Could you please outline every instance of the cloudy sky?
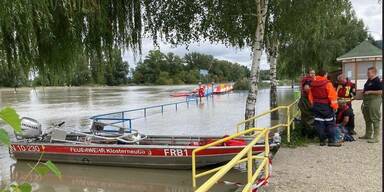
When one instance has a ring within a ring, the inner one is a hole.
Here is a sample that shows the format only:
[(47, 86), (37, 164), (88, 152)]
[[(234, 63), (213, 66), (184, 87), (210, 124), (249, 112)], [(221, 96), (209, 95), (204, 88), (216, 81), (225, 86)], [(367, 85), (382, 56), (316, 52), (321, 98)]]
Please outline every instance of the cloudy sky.
[[(182, 57), (185, 53), (192, 52), (198, 52), (213, 55), (215, 58), (239, 63), (250, 67), (251, 63), (250, 50), (249, 48), (239, 49), (231, 47), (227, 47), (222, 44), (212, 44), (208, 42), (202, 42), (198, 43), (194, 43), (189, 46), (189, 50), (184, 46), (173, 47), (164, 43), (160, 43), (160, 50), (165, 53), (172, 52)], [(351, 0), (353, 7), (355, 10), (357, 17), (362, 19), (367, 27), (370, 34), (376, 39), (381, 39), (382, 35), (382, 3), (378, 3), (378, 0)], [(151, 39), (144, 39), (143, 42), (142, 54), (141, 58), (143, 58), (147, 55), (148, 51), (154, 49)], [(127, 60), (131, 66), (135, 63), (132, 55), (129, 51), (124, 54), (124, 60)], [(268, 69), (268, 67), (265, 54), (263, 54), (261, 61), (261, 69)], [(139, 60), (140, 58), (135, 59)]]

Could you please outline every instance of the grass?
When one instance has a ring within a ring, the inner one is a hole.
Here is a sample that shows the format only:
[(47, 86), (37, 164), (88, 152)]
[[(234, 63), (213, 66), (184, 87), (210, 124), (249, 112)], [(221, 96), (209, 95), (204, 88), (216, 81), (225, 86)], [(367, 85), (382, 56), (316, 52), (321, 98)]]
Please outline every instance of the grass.
[[(301, 124), (300, 121), (296, 121), (292, 122), (295, 123), (295, 129), (291, 130), (290, 144), (289, 142), (288, 144), (287, 137), (287, 132), (285, 129), (282, 134), (282, 139), (281, 146), (284, 147), (293, 148), (300, 147), (304, 147), (310, 144), (318, 143), (319, 141), (317, 137), (314, 137), (315, 133), (315, 130), (304, 130), (304, 128)], [(311, 136), (307, 136), (308, 135), (309, 135)]]

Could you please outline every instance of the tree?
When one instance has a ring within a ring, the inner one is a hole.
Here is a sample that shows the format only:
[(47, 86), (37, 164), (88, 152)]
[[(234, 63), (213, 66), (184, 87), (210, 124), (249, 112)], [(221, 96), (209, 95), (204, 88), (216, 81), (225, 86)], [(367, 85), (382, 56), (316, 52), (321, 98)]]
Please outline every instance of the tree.
[[(250, 76), (250, 80), (251, 84), (247, 98), (246, 104), (245, 115), (245, 119), (249, 119), (255, 115), (255, 107), (257, 98), (258, 88), (259, 73), (260, 69), (259, 68), (260, 60), (262, 52), (264, 40), (264, 33), (266, 16), (268, 8), (268, 0), (258, 0), (256, 2), (257, 12), (256, 10), (257, 18), (255, 38), (253, 43), (252, 50), (252, 63)], [(251, 121), (246, 123), (245, 128), (254, 127), (255, 121)]]
[(367, 38), (367, 32), (363, 22), (356, 18), (354, 11), (349, 0), (333, 0), (327, 1), (323, 0), (321, 1), (281, 1), (280, 6), (285, 10), (279, 18), (278, 26), (280, 32), (284, 32), (279, 36), (278, 59), (278, 73), (288, 78), (295, 78), (306, 69), (310, 67), (317, 69), (325, 67), (332, 70), (337, 68), (336, 58), (347, 51), (351, 49), (359, 43)]
[(60, 0), (55, 1), (49, 0), (33, 1), (11, 0), (0, 1), (0, 68), (5, 70), (7, 76), (19, 79), (27, 77), (32, 69), (40, 76), (43, 85), (60, 85), (71, 84), (74, 70), (78, 64), (83, 65), (78, 59), (77, 55), (85, 55), (93, 70), (92, 75), (96, 83), (105, 83), (103, 71), (110, 62), (104, 62), (114, 47), (125, 48), (131, 48), (135, 51), (140, 51), (142, 32), (142, 19), (141, 2), (137, 0), (119, 1), (94, 1), (82, 0), (78, 1)]
[(248, 68), (239, 64), (221, 60), (215, 59), (212, 55), (208, 55), (194, 52), (195, 53), (188, 53), (182, 58), (172, 53), (165, 54), (157, 50), (151, 50), (142, 63), (140, 61), (133, 73), (133, 79), (135, 83), (154, 84), (192, 84), (196, 83), (200, 80), (198, 70), (203, 69), (209, 70), (208, 80), (218, 82), (236, 81), (245, 77), (249, 77), (249, 72)]
[(114, 49), (109, 60), (110, 64), (108, 64), (109, 68), (107, 68), (105, 74), (106, 84), (110, 86), (126, 84), (128, 82), (129, 64), (126, 62), (122, 60), (121, 54), (120, 50), (116, 49)]
[[(269, 20), (266, 16), (273, 18), (272, 23), (287, 24), (283, 26), (273, 24), (272, 30), (267, 26), (267, 34), (278, 29), (278, 33), (270, 33), (277, 38), (278, 55), (274, 56), (270, 55), (277, 58), (279, 72), (290, 77), (296, 76), (299, 70), (311, 65), (318, 67), (334, 63), (334, 58), (366, 35), (363, 23), (355, 18), (349, 0), (290, 1), (246, 0), (241, 1), (225, 0), (216, 1), (208, 0), (178, 0), (162, 0), (94, 1), (82, 0), (78, 1), (60, 0), (56, 1), (46, 0), (39, 1), (5, 0), (0, 2), (0, 36), (0, 62), (1, 68), (8, 67), (10, 77), (18, 76), (13, 71), (23, 71), (25, 78), (33, 68), (41, 76), (43, 84), (48, 83), (54, 85), (68, 84), (73, 76), (73, 70), (79, 62), (76, 55), (83, 54), (87, 57), (91, 70), (91, 75), (94, 82), (104, 84), (106, 80), (103, 72), (110, 68), (111, 62), (107, 62), (115, 48), (124, 49), (130, 49), (140, 52), (141, 48), (141, 37), (144, 35), (152, 37), (156, 45), (159, 38), (173, 45), (188, 44), (194, 41), (205, 40), (214, 43), (221, 43), (239, 48), (252, 47), (252, 65), (250, 75), (251, 84), (247, 101), (245, 115), (245, 119), (254, 116), (258, 87), (260, 57), (265, 44), (264, 30)], [(142, 82), (156, 82), (162, 65), (152, 67), (150, 62), (138, 69), (149, 72), (149, 76), (136, 75)], [(214, 66), (216, 73), (227, 72)], [(271, 41), (271, 47), (276, 47), (275, 41)], [(220, 78), (217, 74), (213, 74), (212, 78)], [(280, 5), (286, 9), (279, 9)], [(285, 10), (277, 13), (276, 10)], [(252, 126), (252, 121), (248, 126)]]

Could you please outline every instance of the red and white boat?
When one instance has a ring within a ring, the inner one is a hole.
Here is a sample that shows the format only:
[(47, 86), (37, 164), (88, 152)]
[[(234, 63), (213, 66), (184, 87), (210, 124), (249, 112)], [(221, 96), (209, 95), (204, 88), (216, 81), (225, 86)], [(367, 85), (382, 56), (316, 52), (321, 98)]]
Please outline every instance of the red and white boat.
[[(65, 130), (61, 128), (64, 123), (59, 124), (45, 133), (42, 132), (41, 124), (35, 120), (30, 118), (22, 118), (22, 134), (16, 134), (17, 141), (11, 142), (10, 149), (10, 154), (17, 160), (30, 160), (34, 161), (43, 160), (50, 160), (54, 162), (70, 163), (94, 165), (125, 166), (134, 167), (162, 168), (175, 169), (190, 169), (192, 162), (191, 157), (192, 151), (198, 147), (222, 138), (217, 136), (172, 136), (150, 135), (141, 134), (132, 128), (129, 122), (129, 128), (124, 127), (111, 123), (105, 123), (100, 120), (125, 120), (125, 117), (117, 118), (113, 118), (116, 114), (127, 113), (127, 111), (119, 112), (100, 115), (92, 117), (93, 121), (90, 131), (86, 132), (72, 131)], [(245, 136), (234, 140), (231, 140), (219, 146), (214, 146), (202, 151), (198, 152), (197, 167), (201, 167), (224, 163), (229, 161), (249, 143), (255, 137), (249, 136)], [(262, 142), (253, 146), (253, 153), (257, 154), (264, 151), (264, 145)], [(279, 144), (271, 139), (270, 144), (271, 151), (277, 151)], [(139, 110), (147, 110), (152, 107), (142, 108)], [(113, 116), (108, 118), (109, 114)]]
[[(202, 136), (167, 136), (145, 135), (140, 134), (134, 131), (127, 133), (105, 132), (101, 131), (95, 132), (68, 132), (56, 127), (48, 134), (44, 134), (19, 138), (19, 140), (11, 143), (10, 148), (10, 153), (16, 160), (28, 160), (37, 161), (41, 158), (43, 160), (50, 160), (56, 162), (96, 165), (124, 166), (137, 167), (161, 168), (178, 169), (191, 169), (191, 157), (192, 151), (198, 147), (210, 143), (222, 137)], [(230, 140), (222, 145), (209, 148), (198, 153), (197, 166), (200, 167), (224, 163), (232, 159), (253, 137), (249, 136), (234, 140)], [(256, 154), (264, 151), (264, 146), (261, 142), (253, 147), (253, 152)], [(279, 143), (271, 143), (270, 147), (272, 151), (278, 149)], [(33, 125), (28, 127), (34, 127)]]

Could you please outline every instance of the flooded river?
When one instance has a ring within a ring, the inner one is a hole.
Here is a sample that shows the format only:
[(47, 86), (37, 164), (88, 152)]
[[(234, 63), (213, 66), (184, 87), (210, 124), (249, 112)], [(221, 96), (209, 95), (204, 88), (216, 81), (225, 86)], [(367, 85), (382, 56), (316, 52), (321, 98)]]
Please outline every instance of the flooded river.
[[(80, 130), (89, 129), (90, 122), (88, 118), (94, 115), (167, 103), (171, 102), (184, 101), (183, 97), (170, 97), (169, 94), (174, 91), (189, 90), (196, 86), (136, 86), (132, 87), (86, 87), (56, 88), (18, 89), (16, 93), (10, 89), (0, 89), (0, 107), (11, 106), (15, 108), (20, 115), (34, 118), (41, 122), (44, 128), (50, 127), (54, 123), (65, 121), (65, 128), (69, 130), (75, 129)], [(50, 192), (60, 192), (79, 191), (90, 192), (119, 191), (142, 192), (183, 192), (192, 191), (191, 172), (179, 170), (160, 170), (114, 167), (76, 165), (66, 164), (57, 164), (63, 174), (61, 180), (51, 175), (40, 177), (35, 175), (29, 179), (37, 191)], [(144, 133), (163, 135), (203, 135), (222, 136), (236, 132), (235, 124), (243, 119), (244, 110), (247, 93), (242, 91), (205, 98), (198, 104), (191, 102), (188, 107), (184, 104), (178, 106), (177, 111), (174, 106), (165, 108), (162, 114), (158, 108), (148, 112), (147, 118), (143, 118), (139, 114), (135, 114), (138, 118), (132, 122), (132, 127)], [(31, 169), (28, 162), (17, 162), (10, 158), (6, 147), (0, 145), (0, 186), (13, 181), (21, 182)], [(261, 89), (259, 93), (256, 107), (257, 113), (269, 109), (269, 89)], [(278, 92), (278, 104), (286, 104), (293, 101), (293, 90), (289, 87), (279, 87)], [(245, 182), (244, 175), (240, 170), (234, 170), (224, 179), (237, 182)], [(237, 187), (219, 184), (214, 191), (232, 191)], [(271, 122), (267, 117), (257, 122), (257, 126), (268, 126)]]

